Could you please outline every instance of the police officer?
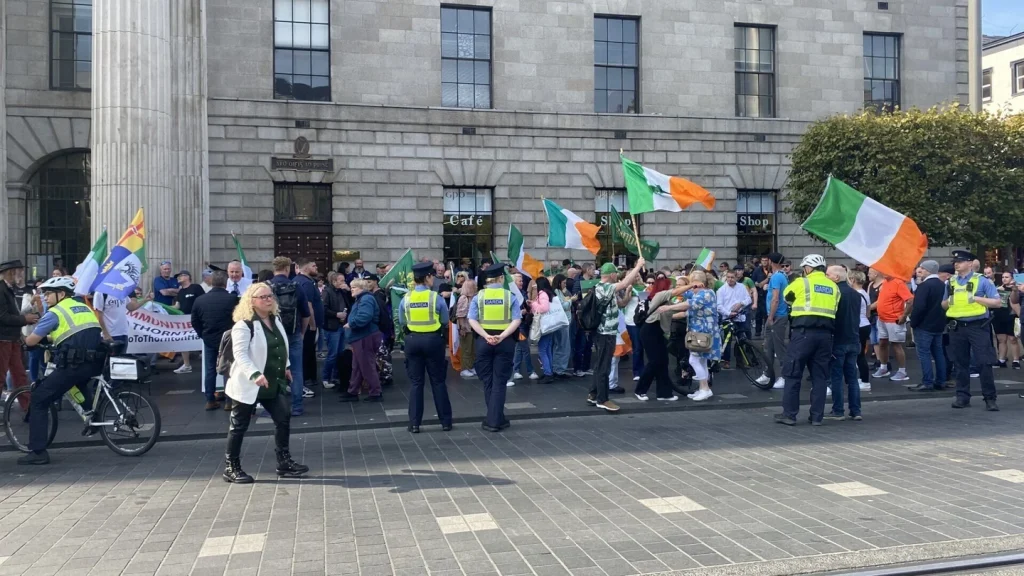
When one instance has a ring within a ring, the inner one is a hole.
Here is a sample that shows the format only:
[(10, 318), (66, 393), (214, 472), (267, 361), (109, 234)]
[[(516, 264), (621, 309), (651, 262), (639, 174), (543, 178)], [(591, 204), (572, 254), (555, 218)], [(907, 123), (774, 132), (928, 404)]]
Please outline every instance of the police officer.
[(405, 335), (406, 370), (411, 383), (409, 403), (409, 420), (408, 431), (419, 434), (423, 413), (424, 372), (429, 376), (435, 406), (443, 431), (452, 430), (452, 412), (446, 384), (447, 364), (445, 356), (445, 333), (449, 320), (449, 311), (444, 299), (431, 289), (434, 278), (433, 264), (427, 262), (417, 264), (412, 267), (415, 285), (414, 289), (403, 297), (399, 305), (399, 325)]
[(997, 395), (992, 366), (997, 360), (991, 337), (989, 309), (1002, 307), (1002, 303), (996, 288), (991, 281), (973, 270), (974, 255), (968, 251), (958, 250), (953, 252), (954, 266), (957, 274), (947, 282), (947, 298), (941, 303), (949, 320), (950, 353), (956, 367), (956, 399), (952, 407), (958, 409), (970, 407), (970, 366), (973, 352), (973, 359), (980, 369), (981, 388), (987, 411), (999, 411), (996, 402)]
[(100, 350), (102, 339), (102, 330), (94, 312), (79, 298), (74, 297), (75, 283), (71, 277), (53, 277), (39, 286), (49, 308), (25, 341), (26, 346), (33, 347), (49, 336), (54, 346), (52, 356), (56, 369), (36, 384), (32, 391), (29, 411), (30, 425), (29, 447), (30, 453), (18, 459), (18, 465), (37, 465), (48, 464), (50, 460), (47, 451), (49, 411), (47, 407), (76, 385), (85, 393), (85, 386), (91, 378), (102, 372), (105, 356)]
[(791, 426), (796, 425), (796, 417), (799, 411), (801, 380), (805, 367), (809, 367), (812, 382), (809, 423), (820, 427), (823, 419), (832, 350), (833, 333), (840, 294), (837, 285), (825, 276), (826, 262), (823, 256), (811, 253), (800, 262), (805, 276), (789, 284), (782, 296), (790, 306), (790, 316), (791, 336), (782, 374), (785, 379), (785, 387), (783, 395), (783, 413), (775, 416), (775, 422)]
[(515, 339), (521, 320), (521, 312), (519, 298), (503, 288), (502, 281), (505, 264), (497, 263), (483, 270), (486, 285), (471, 302), (467, 318), (472, 328), (479, 336), (477, 340), (475, 369), (479, 378), (483, 381), (487, 415), (481, 427), (486, 431), (497, 432), (511, 425), (504, 415), (506, 384), (511, 378), (515, 347)]

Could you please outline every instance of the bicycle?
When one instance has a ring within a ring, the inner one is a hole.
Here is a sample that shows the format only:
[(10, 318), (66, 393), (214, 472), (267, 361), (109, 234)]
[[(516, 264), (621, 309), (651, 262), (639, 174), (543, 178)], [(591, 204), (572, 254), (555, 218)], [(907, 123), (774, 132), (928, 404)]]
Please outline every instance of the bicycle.
[[(103, 355), (103, 371), (87, 383), (86, 388), (92, 391), (91, 407), (85, 407), (86, 397), (78, 387), (73, 387), (63, 395), (84, 423), (83, 435), (88, 436), (98, 432), (106, 445), (115, 453), (124, 456), (141, 456), (150, 450), (159, 438), (161, 427), (160, 413), (156, 405), (143, 392), (121, 388), (122, 384), (145, 383), (138, 360), (132, 357), (118, 356), (117, 351), (124, 345), (104, 343), (101, 348)], [(29, 432), (28, 428), (31, 391), (37, 383), (15, 389), (7, 398), (3, 409), (5, 433), (10, 443), (22, 452), (29, 452), (28, 444)], [(58, 427), (58, 400), (48, 406), (49, 417), (47, 447), (54, 441)], [(47, 364), (45, 375), (49, 375), (56, 367), (52, 362)], [(50, 345), (40, 344), (44, 350), (52, 350)]]
[[(768, 382), (765, 386), (756, 380), (766, 371), (768, 364), (767, 357), (761, 349), (753, 344), (746, 331), (741, 331), (736, 329), (735, 315), (720, 321), (722, 336), (722, 349), (725, 351), (735, 337), (734, 364), (751, 383), (760, 389), (767, 390), (771, 388), (774, 383)], [(716, 362), (715, 371), (719, 370), (718, 362)]]

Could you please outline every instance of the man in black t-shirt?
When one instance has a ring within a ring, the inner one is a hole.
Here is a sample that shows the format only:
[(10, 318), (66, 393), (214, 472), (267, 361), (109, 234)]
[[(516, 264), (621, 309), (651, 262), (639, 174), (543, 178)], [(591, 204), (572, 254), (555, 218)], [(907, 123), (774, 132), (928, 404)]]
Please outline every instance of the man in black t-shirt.
[[(205, 291), (201, 285), (192, 283), (190, 274), (187, 270), (183, 270), (178, 273), (177, 278), (180, 287), (174, 301), (175, 308), (179, 309), (183, 314), (191, 314), (194, 303), (197, 298), (205, 294)], [(190, 352), (186, 351), (182, 353), (183, 365), (173, 371), (179, 374), (191, 373), (192, 369), (190, 362)]]

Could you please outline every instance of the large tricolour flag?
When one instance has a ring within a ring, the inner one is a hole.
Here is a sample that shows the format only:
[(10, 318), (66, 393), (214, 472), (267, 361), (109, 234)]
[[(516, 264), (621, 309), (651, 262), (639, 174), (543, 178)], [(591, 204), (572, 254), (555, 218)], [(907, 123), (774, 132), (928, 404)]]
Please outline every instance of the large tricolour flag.
[(802, 224), (802, 228), (826, 241), (856, 260), (872, 267), (885, 275), (908, 281), (927, 249), (927, 239), (913, 220), (875, 201), (836, 178), (829, 176), (823, 196), (809, 218)]
[(616, 336), (616, 346), (613, 355), (617, 357), (623, 356), (631, 352), (632, 348), (632, 344), (628, 332), (623, 311), (620, 308), (618, 315), (618, 330)]
[(83, 261), (76, 269), (73, 276), (76, 282), (75, 294), (81, 296), (87, 296), (91, 294), (90, 290), (107, 255), (108, 249), (108, 235), (105, 228), (93, 246), (90, 252)]
[(118, 299), (127, 297), (132, 294), (142, 275), (147, 269), (145, 249), (145, 231), (143, 209), (140, 208), (127, 229), (104, 262), (95, 280), (90, 288), (89, 292), (99, 292)]
[(638, 214), (655, 211), (666, 211), (679, 212), (695, 203), (700, 203), (709, 209), (714, 209), (716, 200), (706, 189), (695, 183), (680, 177), (671, 177), (620, 156), (622, 164), (630, 214)]
[(600, 243), (597, 237), (600, 227), (586, 222), (572, 212), (563, 208), (551, 200), (545, 199), (543, 201), (546, 213), (549, 221), (548, 246), (587, 250), (596, 255), (600, 250)]
[(526, 274), (532, 279), (537, 279), (541, 275), (543, 268), (543, 264), (534, 258), (525, 251), (525, 243), (524, 238), (520, 230), (515, 225), (510, 225), (508, 240), (508, 258), (515, 268)]

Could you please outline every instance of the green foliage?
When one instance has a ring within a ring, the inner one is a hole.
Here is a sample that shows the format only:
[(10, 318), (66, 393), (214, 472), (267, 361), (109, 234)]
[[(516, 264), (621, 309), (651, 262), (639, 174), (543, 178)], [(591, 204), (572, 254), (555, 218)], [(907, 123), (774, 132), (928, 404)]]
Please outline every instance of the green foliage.
[(888, 114), (865, 112), (855, 116), (835, 116), (813, 123), (791, 155), (792, 168), (788, 184), (789, 211), (800, 223), (809, 217), (821, 196), (829, 173), (870, 197), (916, 221), (933, 246), (991, 246), (1019, 243), (1024, 219), (1024, 114), (1009, 118), (985, 113), (974, 113), (951, 107), (942, 109), (898, 111)]

